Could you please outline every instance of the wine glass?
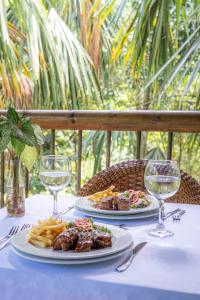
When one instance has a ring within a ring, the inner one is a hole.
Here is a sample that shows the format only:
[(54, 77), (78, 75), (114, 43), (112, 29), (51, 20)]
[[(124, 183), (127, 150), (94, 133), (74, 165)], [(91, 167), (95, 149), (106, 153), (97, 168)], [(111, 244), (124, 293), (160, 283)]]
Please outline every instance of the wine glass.
[(166, 229), (163, 221), (164, 209), (164, 202), (167, 198), (171, 197), (178, 191), (180, 184), (180, 173), (178, 165), (176, 161), (164, 160), (150, 160), (147, 164), (145, 171), (144, 178), (145, 186), (148, 192), (159, 200), (159, 213), (158, 222), (156, 228), (149, 231), (149, 233), (151, 236), (163, 238), (164, 237), (172, 236), (174, 233)]
[(65, 156), (57, 155), (46, 155), (48, 156), (43, 156), (41, 157), (40, 170), (40, 179), (42, 183), (50, 192), (53, 196), (53, 212), (52, 217), (57, 218), (58, 218), (59, 214), (57, 208), (57, 196), (59, 191), (63, 189), (69, 184), (70, 178), (70, 166), (69, 161)]

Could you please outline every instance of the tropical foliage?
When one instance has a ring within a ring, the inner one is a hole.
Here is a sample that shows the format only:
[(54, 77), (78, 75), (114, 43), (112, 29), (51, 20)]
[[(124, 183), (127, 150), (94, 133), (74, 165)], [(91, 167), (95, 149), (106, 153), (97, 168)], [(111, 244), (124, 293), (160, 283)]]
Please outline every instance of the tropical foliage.
[(43, 136), (40, 127), (37, 125), (32, 125), (28, 117), (18, 114), (14, 108), (10, 107), (7, 112), (6, 115), (0, 118), (0, 153), (8, 149), (10, 155), (12, 159), (19, 159), (22, 161), (29, 171), (31, 170), (33, 165), (37, 158), (37, 152), (39, 148), (43, 143)]
[[(182, 93), (187, 100), (186, 93), (199, 96), (199, 87), (198, 78), (200, 65), (198, 57), (199, 47), (200, 17), (200, 0), (168, 0), (73, 0), (69, 1), (59, 0), (0, 0), (0, 99), (6, 104), (11, 100), (16, 107), (80, 109), (87, 108), (101, 108), (109, 106), (110, 95), (121, 100), (120, 105), (126, 108), (127, 104), (125, 97), (135, 97), (131, 104), (132, 108), (164, 107), (167, 98), (170, 97), (171, 108), (180, 108), (188, 102), (177, 101), (177, 97)], [(103, 102), (102, 104), (99, 83), (103, 94)], [(125, 79), (121, 82), (121, 75)], [(122, 92), (118, 96), (119, 88)], [(141, 100), (137, 100), (138, 93)]]
[(36, 0), (20, 0), (14, 1), (8, 0), (0, 0), (0, 64), (1, 86), (1, 98), (6, 99), (11, 99), (16, 107), (53, 108), (69, 108), (85, 106), (94, 99), (98, 101), (99, 97), (98, 86), (91, 60), (81, 44), (52, 6), (45, 5), (44, 1)]
[[(200, 62), (199, 58), (200, 40), (200, 0), (44, 0), (0, 0), (0, 107), (7, 107), (12, 103), (16, 108), (69, 109), (159, 109), (198, 110), (200, 106)], [(92, 159), (94, 163), (92, 173), (98, 171), (104, 164), (103, 156), (105, 135), (101, 132), (84, 133), (84, 148), (86, 168), (88, 159)], [(136, 150), (134, 133), (119, 133), (112, 133), (113, 163), (120, 159), (133, 157)], [(192, 152), (196, 153), (200, 143), (198, 134), (185, 136), (177, 134), (175, 138), (176, 145), (173, 155), (180, 161), (187, 162)], [(164, 158), (166, 151), (166, 134), (159, 134), (155, 143), (155, 135), (148, 134), (143, 133), (143, 156), (147, 158)], [(62, 145), (67, 138), (70, 149), (72, 141), (77, 141), (75, 132), (63, 137), (59, 132), (58, 137), (58, 151), (63, 152)], [(188, 171), (198, 173), (197, 166), (189, 159)], [(49, 142), (49, 135), (45, 137)], [(68, 155), (74, 153), (74, 149)]]

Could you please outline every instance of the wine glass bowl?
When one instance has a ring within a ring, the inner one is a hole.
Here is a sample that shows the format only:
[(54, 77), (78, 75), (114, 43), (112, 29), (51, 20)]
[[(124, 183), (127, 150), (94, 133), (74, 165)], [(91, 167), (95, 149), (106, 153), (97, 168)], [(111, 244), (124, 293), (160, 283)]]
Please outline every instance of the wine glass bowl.
[(178, 191), (180, 184), (180, 173), (178, 165), (176, 161), (164, 160), (150, 160), (147, 164), (145, 171), (144, 178), (145, 186), (149, 194), (155, 197), (159, 202), (159, 217), (157, 227), (154, 229), (149, 231), (149, 234), (156, 237), (164, 237), (171, 236), (174, 234), (165, 228), (163, 221), (164, 204), (164, 200), (171, 197)]
[(53, 195), (54, 199), (53, 213), (52, 216), (56, 218), (59, 216), (57, 208), (57, 196), (59, 191), (64, 189), (69, 183), (70, 179), (70, 168), (69, 161), (65, 156), (57, 155), (46, 155), (48, 156), (43, 156), (41, 157), (40, 170), (40, 179), (45, 188), (49, 190), (52, 195)]

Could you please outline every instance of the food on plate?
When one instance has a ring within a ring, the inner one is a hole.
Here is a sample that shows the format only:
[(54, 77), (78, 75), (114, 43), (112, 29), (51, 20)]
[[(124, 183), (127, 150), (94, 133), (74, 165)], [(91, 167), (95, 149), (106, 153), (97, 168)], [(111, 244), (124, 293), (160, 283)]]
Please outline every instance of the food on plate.
[(61, 250), (68, 251), (66, 250), (71, 249), (77, 252), (87, 252), (93, 249), (98, 249), (112, 246), (112, 239), (111, 232), (107, 228), (103, 226), (99, 226), (93, 223), (91, 219), (84, 218), (86, 219), (79, 219), (74, 221), (67, 224), (67, 230), (58, 235), (53, 244), (53, 250)]
[(55, 250), (62, 250), (64, 251), (73, 250), (76, 252), (85, 252), (90, 251), (94, 249), (106, 248), (112, 246), (112, 236), (110, 231), (107, 227), (94, 224), (92, 220), (87, 218), (82, 219), (78, 219), (74, 221), (66, 223), (62, 221), (51, 218), (45, 221), (39, 221), (38, 225), (32, 227), (28, 234), (28, 242), (38, 247), (47, 248), (51, 247)]
[(122, 193), (122, 195), (130, 200), (131, 204), (130, 203), (130, 208), (143, 208), (148, 206), (149, 204), (150, 206), (150, 200), (147, 199), (147, 195), (146, 193), (142, 191), (129, 190)]
[(91, 246), (95, 249), (108, 247), (112, 245), (111, 237), (110, 233), (103, 231), (99, 230), (95, 230), (92, 232), (92, 236), (93, 246)]
[(92, 236), (91, 232), (87, 231), (85, 232), (80, 232), (78, 236), (78, 240), (76, 245), (75, 248), (75, 252), (87, 252), (91, 251), (93, 245)]
[(147, 198), (145, 192), (141, 191), (129, 190), (126, 191), (121, 193), (115, 192), (113, 192), (114, 186), (112, 186), (105, 191), (99, 192), (89, 197), (89, 200), (91, 200), (94, 202), (94, 206), (102, 210), (110, 210), (127, 211), (131, 209), (142, 208), (146, 207), (150, 205), (150, 201)]
[(57, 236), (54, 241), (52, 246), (54, 250), (62, 250), (66, 251), (75, 246), (78, 240), (78, 229), (76, 228), (69, 228), (69, 229), (64, 231)]
[(28, 235), (28, 242), (36, 246), (43, 247), (41, 248), (51, 247), (54, 240), (57, 236), (58, 235), (66, 229), (66, 223), (60, 220), (52, 218), (42, 221), (38, 221), (38, 225), (32, 227), (29, 232)]
[(97, 202), (101, 201), (102, 198), (111, 197), (117, 196), (120, 193), (116, 192), (113, 192), (113, 190), (115, 187), (116, 186), (112, 186), (107, 189), (96, 193), (90, 196), (89, 199), (90, 200)]
[(113, 208), (113, 197), (111, 196), (103, 198), (102, 198), (100, 202), (99, 201), (99, 205), (100, 209), (105, 210), (112, 210)]
[(130, 203), (131, 205), (130, 199), (125, 197), (126, 196), (121, 195), (116, 197), (115, 197), (114, 201), (114, 205), (116, 210), (123, 210), (128, 211), (130, 208)]

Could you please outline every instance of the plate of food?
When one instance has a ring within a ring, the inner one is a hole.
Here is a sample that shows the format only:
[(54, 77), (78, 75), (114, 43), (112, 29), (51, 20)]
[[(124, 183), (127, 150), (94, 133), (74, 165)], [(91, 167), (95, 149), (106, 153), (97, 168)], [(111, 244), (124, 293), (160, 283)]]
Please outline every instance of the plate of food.
[(115, 192), (112, 190), (116, 187), (112, 186), (107, 189), (99, 192), (87, 197), (78, 197), (75, 206), (76, 209), (83, 211), (95, 213), (99, 214), (116, 215), (122, 216), (129, 215), (138, 214), (158, 209), (158, 201), (153, 197), (142, 191), (128, 190), (124, 192)]
[(95, 223), (89, 218), (78, 219), (68, 222), (51, 218), (43, 221), (40, 221), (29, 230), (21, 231), (12, 238), (12, 246), (15, 252), (22, 253), (26, 256), (32, 256), (38, 259), (63, 260), (67, 262), (72, 261), (81, 261), (91, 259), (99, 259), (105, 257), (111, 257), (114, 255), (122, 253), (133, 246), (133, 241), (132, 236), (129, 232), (112, 225), (104, 225), (97, 223)]
[(111, 220), (126, 221), (131, 220), (133, 221), (145, 219), (156, 217), (158, 217), (158, 209), (153, 210), (144, 212), (143, 213), (133, 214), (123, 215), (105, 214), (100, 213), (96, 212), (97, 213), (85, 210), (77, 209), (78, 213), (79, 212), (86, 217), (98, 218), (99, 219)]

